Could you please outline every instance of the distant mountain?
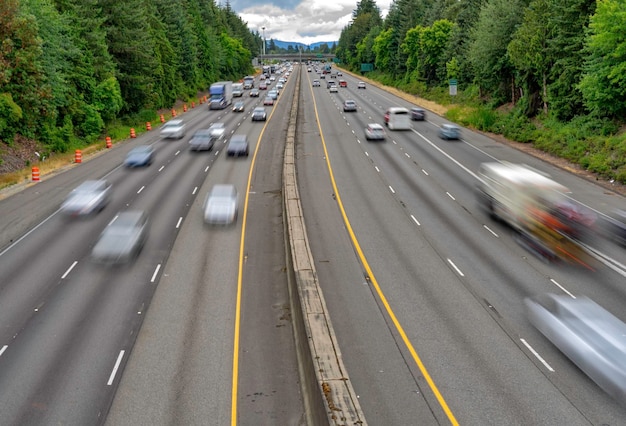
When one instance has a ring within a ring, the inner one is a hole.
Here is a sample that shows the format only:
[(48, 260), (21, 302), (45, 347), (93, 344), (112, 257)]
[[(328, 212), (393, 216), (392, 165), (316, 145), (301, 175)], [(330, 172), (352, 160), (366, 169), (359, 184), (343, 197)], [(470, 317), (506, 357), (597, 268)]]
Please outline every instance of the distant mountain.
[[(305, 50), (310, 47), (311, 51), (323, 44), (327, 44), (330, 49), (333, 45), (337, 43), (337, 41), (319, 42), (308, 44), (297, 42), (292, 42), (277, 40), (273, 40), (273, 41), (277, 48), (282, 49), (288, 49), (289, 46), (292, 46), (292, 48), (297, 49), (301, 46)], [(268, 38), (267, 42), (270, 43), (270, 41)]]

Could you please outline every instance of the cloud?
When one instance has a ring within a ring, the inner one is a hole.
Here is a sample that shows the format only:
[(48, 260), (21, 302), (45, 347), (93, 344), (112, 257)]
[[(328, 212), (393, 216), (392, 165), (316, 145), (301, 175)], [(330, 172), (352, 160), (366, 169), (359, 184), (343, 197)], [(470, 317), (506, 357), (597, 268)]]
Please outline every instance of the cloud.
[[(235, 0), (230, 2), (231, 9), (235, 11), (247, 24), (251, 31), (263, 34), (262, 27), (265, 27), (265, 36), (267, 40), (271, 39), (308, 44), (323, 41), (338, 41), (341, 31), (352, 21), (352, 14), (356, 7), (356, 0), (306, 0), (299, 3), (287, 0)], [(385, 16), (392, 0), (377, 1), (379, 7)]]

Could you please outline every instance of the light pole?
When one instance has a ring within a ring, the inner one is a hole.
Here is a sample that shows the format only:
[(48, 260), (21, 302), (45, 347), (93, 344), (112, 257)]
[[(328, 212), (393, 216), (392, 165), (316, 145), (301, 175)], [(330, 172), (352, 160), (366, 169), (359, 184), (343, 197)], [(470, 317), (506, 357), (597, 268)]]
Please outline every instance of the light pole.
[(264, 64), (265, 59), (266, 49), (265, 30), (266, 27), (264, 26), (262, 26), (263, 38), (263, 43), (262, 56), (263, 56), (262, 61)]

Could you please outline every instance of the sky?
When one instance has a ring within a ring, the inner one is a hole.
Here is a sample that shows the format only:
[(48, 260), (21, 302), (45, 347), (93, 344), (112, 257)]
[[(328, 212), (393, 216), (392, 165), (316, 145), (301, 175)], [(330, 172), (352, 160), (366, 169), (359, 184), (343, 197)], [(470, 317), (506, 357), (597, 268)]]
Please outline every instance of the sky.
[[(247, 24), (252, 33), (257, 31), (268, 40), (270, 39), (308, 44), (319, 42), (339, 41), (341, 30), (351, 22), (353, 12), (356, 8), (357, 0), (230, 0), (230, 6)], [(376, 2), (384, 18), (393, 0), (378, 0)], [(225, 0), (218, 0), (218, 4), (225, 5)], [(261, 27), (265, 27), (264, 32)]]

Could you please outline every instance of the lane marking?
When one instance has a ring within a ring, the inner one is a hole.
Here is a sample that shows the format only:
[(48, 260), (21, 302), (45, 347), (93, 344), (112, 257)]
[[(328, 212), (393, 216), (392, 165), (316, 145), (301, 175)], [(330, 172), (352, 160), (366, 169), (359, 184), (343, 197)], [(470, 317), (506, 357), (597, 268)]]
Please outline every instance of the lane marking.
[(499, 235), (494, 231), (487, 226), (488, 225), (483, 224), (483, 227), (496, 237), (499, 238)]
[(125, 352), (124, 350), (121, 350), (119, 354), (115, 364), (108, 381), (106, 385), (111, 386), (114, 380), (116, 374), (121, 362)]
[(414, 215), (410, 215), (410, 216), (415, 223), (419, 226), (421, 226), (420, 222), (416, 219)]
[(390, 186), (388, 186), (390, 190), (394, 195), (395, 193), (395, 191), (392, 186), (389, 185)]
[(161, 166), (158, 170), (158, 172), (162, 171), (163, 170), (165, 166)]
[(142, 192), (145, 187), (146, 186), (142, 186), (137, 192), (137, 194), (140, 194)]
[(456, 201), (455, 199), (450, 193), (446, 191), (446, 193), (451, 199)]
[(0, 350), (0, 356), (2, 356), (2, 355), (8, 347), (8, 345), (4, 345)]
[(198, 189), (197, 185), (192, 192), (192, 195), (195, 195)]
[(180, 217), (176, 225), (176, 229), (178, 229), (179, 228), (181, 223), (183, 219), (183, 217)]
[(551, 372), (555, 371), (531, 346), (527, 343), (525, 339), (521, 338), (520, 339), (520, 340), (536, 358)]
[(570, 296), (571, 298), (576, 299), (576, 297), (564, 287), (561, 285), (555, 280), (551, 278), (550, 277), (550, 281), (555, 285), (560, 288), (563, 292)]
[(448, 258), (447, 260), (449, 263), (461, 277), (464, 277), (464, 275), (462, 271), (456, 266), (452, 260)]
[(72, 270), (76, 265), (78, 262), (79, 261), (74, 261), (73, 263), (66, 271), (62, 276), (61, 279), (65, 279), (67, 276)]
[(161, 267), (161, 264), (158, 264), (155, 269), (154, 273), (153, 274), (150, 282), (153, 283), (154, 283), (158, 273)]

